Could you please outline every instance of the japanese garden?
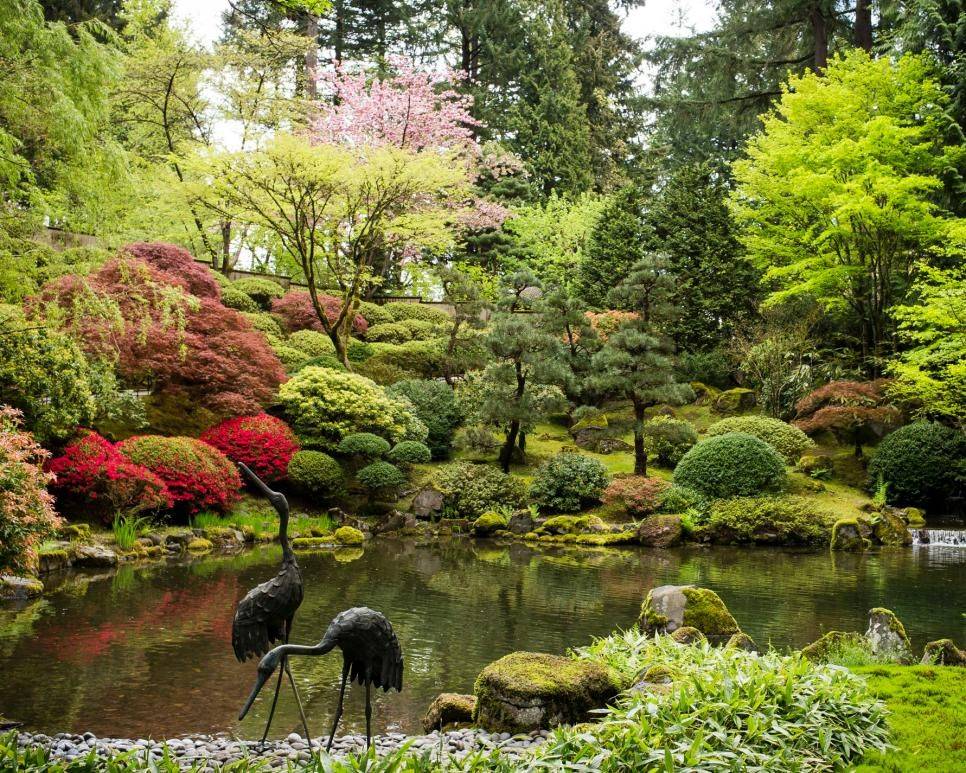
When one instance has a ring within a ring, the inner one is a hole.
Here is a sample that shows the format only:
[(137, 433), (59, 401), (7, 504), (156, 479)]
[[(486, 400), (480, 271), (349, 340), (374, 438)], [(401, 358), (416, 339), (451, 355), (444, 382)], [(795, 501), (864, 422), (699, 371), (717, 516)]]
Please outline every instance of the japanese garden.
[(0, 771), (184, 771), (966, 771), (966, 12), (961, 1), (673, 0), (0, 0)]

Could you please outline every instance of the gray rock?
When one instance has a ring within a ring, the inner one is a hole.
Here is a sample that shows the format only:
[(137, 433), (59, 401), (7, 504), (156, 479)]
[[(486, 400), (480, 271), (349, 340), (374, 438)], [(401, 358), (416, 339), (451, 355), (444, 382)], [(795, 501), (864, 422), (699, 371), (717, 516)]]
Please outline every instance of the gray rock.
[(43, 593), (44, 587), (41, 581), (32, 577), (24, 577), (9, 575), (0, 575), (0, 599), (5, 600), (24, 600), (39, 596)]
[(76, 547), (73, 562), (75, 566), (92, 568), (111, 567), (116, 566), (118, 562), (118, 558), (115, 552), (111, 549), (103, 545), (93, 544), (88, 545), (80, 545)]
[(901, 663), (912, 663), (912, 657), (911, 646), (903, 625), (892, 611), (884, 608), (873, 608), (869, 613), (869, 626), (865, 635), (869, 642), (872, 653), (880, 658), (895, 661)]
[(530, 512), (526, 510), (522, 510), (514, 512), (508, 521), (507, 528), (511, 533), (521, 535), (534, 530), (536, 524)]
[(422, 489), (415, 495), (412, 504), (412, 512), (417, 518), (426, 519), (434, 519), (440, 517), (442, 514), (444, 503), (443, 493), (430, 486)]

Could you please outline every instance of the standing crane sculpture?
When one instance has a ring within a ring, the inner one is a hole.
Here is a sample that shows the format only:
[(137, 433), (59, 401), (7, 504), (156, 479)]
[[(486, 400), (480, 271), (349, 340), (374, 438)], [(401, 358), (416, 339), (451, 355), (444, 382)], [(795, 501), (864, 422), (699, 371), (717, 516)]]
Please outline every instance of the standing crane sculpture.
[(268, 652), (259, 663), (256, 683), (239, 716), (239, 721), (246, 715), (259, 692), (277, 667), (290, 655), (323, 656), (338, 646), (342, 650), (343, 660), (342, 678), (338, 704), (326, 751), (330, 751), (342, 713), (347, 680), (357, 681), (366, 687), (366, 726), (367, 750), (371, 744), (371, 704), (370, 689), (372, 685), (387, 692), (392, 688), (402, 691), (403, 658), (400, 645), (389, 621), (384, 615), (366, 607), (355, 607), (342, 612), (333, 619), (320, 642), (313, 646), (283, 644)]
[[(283, 554), (281, 567), (275, 577), (255, 587), (239, 602), (232, 624), (232, 645), (236, 657), (240, 662), (265, 655), (277, 641), (288, 642), (295, 614), (303, 600), (303, 583), (301, 573), (293, 551), (288, 540), (288, 526), (289, 508), (285, 495), (271, 489), (242, 462), (239, 467), (259, 490), (264, 493), (279, 515), (279, 538)], [(270, 730), (279, 695), (283, 673), (287, 674), (293, 690), (307, 741), (311, 748), (311, 738), (298, 690), (287, 660), (283, 658), (268, 719), (261, 741), (263, 745)]]

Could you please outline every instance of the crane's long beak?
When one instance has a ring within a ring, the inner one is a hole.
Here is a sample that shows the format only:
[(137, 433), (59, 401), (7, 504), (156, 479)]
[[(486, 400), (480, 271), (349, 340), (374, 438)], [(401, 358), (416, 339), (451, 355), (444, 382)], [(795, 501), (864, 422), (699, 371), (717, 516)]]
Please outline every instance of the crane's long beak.
[(271, 672), (265, 673), (258, 671), (257, 674), (256, 682), (244, 706), (239, 715), (238, 719), (241, 720), (246, 716), (258, 694), (271, 674)]

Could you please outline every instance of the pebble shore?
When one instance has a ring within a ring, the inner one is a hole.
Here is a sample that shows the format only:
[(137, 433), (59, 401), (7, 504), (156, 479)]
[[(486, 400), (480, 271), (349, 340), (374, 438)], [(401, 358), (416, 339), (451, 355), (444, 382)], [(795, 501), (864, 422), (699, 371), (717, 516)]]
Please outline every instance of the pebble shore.
[[(135, 751), (147, 761), (161, 759), (164, 749), (187, 768), (203, 764), (205, 769), (216, 770), (223, 765), (241, 760), (259, 760), (271, 767), (282, 767), (308, 761), (324, 747), (328, 737), (313, 738), (311, 752), (305, 738), (293, 732), (283, 740), (267, 742), (263, 748), (255, 741), (238, 739), (221, 735), (195, 735), (164, 740), (112, 738), (99, 738), (90, 733), (79, 735), (63, 733), (54, 735), (20, 733), (17, 740), (20, 747), (40, 747), (49, 749), (53, 757), (66, 761), (87, 757), (93, 750), (101, 757), (106, 758)], [(469, 728), (412, 737), (401, 733), (388, 733), (373, 737), (373, 743), (379, 756), (395, 751), (408, 742), (414, 752), (432, 751), (434, 757), (462, 757), (473, 751), (500, 749), (502, 753), (520, 755), (543, 743), (548, 734), (546, 730), (512, 736), (508, 733), (489, 733), (480, 729)], [(365, 750), (365, 735), (349, 735), (335, 738), (332, 749), (332, 757), (340, 757)]]

